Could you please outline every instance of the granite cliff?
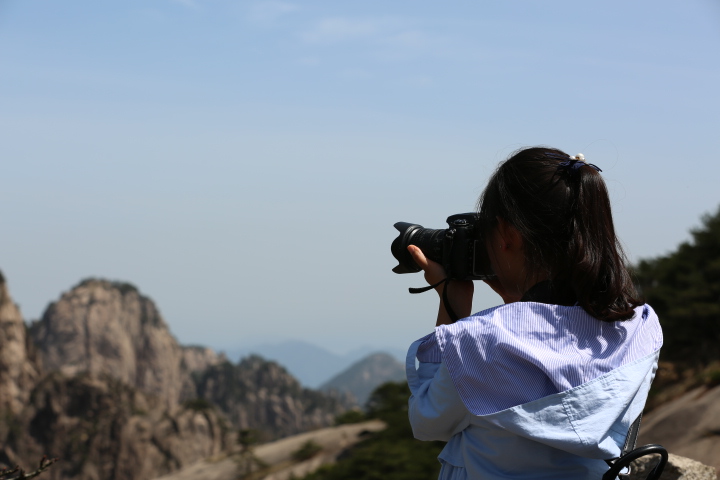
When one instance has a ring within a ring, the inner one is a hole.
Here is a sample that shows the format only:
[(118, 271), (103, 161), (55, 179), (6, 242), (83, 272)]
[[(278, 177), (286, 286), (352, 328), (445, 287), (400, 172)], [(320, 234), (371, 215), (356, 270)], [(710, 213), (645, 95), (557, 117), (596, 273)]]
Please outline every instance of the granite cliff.
[(39, 366), (35, 354), (35, 350), (29, 343), (26, 328), (19, 310), (10, 296), (3, 276), (0, 272), (0, 411), (7, 415), (17, 414), (27, 401), (31, 390), (39, 375)]
[(44, 477), (53, 479), (124, 480), (148, 478), (173, 471), (195, 461), (221, 453), (234, 441), (228, 424), (221, 415), (209, 408), (204, 411), (185, 406), (166, 408), (162, 399), (147, 395), (113, 378), (105, 376), (95, 377), (85, 374), (68, 377), (57, 371), (45, 376), (33, 389), (28, 403), (19, 414), (10, 420), (9, 433), (4, 439), (0, 460), (7, 464), (31, 465), (44, 454), (60, 457), (61, 461), (50, 469)]
[(202, 372), (211, 366), (229, 361), (228, 360), (223, 352), (219, 354), (210, 348), (196, 345), (192, 345), (188, 346), (182, 346), (182, 356), (181, 367), (191, 373), (198, 372)]
[(305, 388), (281, 366), (274, 362), (268, 362), (257, 356), (251, 356), (242, 360), (236, 365), (226, 362), (208, 367), (197, 379), (197, 392), (199, 397), (217, 406), (235, 426), (241, 429), (262, 429), (266, 439), (276, 438), (309, 430), (332, 425), (335, 417), (353, 403), (350, 399)]
[(44, 475), (48, 479), (129, 480), (151, 478), (173, 471), (201, 459), (217, 455), (235, 445), (237, 429), (256, 429), (273, 438), (327, 425), (343, 407), (337, 398), (304, 389), (280, 366), (255, 357), (233, 366), (223, 355), (201, 346), (182, 347), (174, 338), (154, 303), (130, 284), (92, 279), (83, 281), (50, 305), (40, 320), (27, 328), (7, 289), (4, 278), (0, 277), (0, 464), (34, 465), (44, 453), (63, 458)]
[(83, 281), (49, 306), (40, 321), (31, 327), (31, 337), (39, 350), (41, 363), (45, 371), (58, 370), (65, 375), (72, 376), (82, 372), (95, 377), (106, 375), (113, 377), (125, 384), (162, 399), (169, 406), (176, 405), (186, 396), (192, 396), (192, 385), (187, 370), (183, 364), (183, 351), (152, 301), (139, 293), (131, 284), (92, 279)]

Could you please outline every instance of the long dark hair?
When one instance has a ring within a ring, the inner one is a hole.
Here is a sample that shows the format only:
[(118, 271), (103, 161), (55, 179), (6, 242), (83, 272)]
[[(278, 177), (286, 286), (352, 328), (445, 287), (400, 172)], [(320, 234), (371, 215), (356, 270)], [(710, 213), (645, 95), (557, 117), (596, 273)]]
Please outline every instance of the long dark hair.
[(603, 321), (627, 320), (633, 317), (635, 306), (642, 305), (627, 268), (627, 260), (615, 233), (608, 192), (601, 174), (592, 167), (585, 165), (575, 169), (559, 166), (563, 162), (571, 159), (563, 152), (553, 148), (534, 147), (519, 150), (499, 165), (478, 201), (478, 210), (489, 232), (496, 224), (499, 216), (518, 230), (523, 240), (526, 268), (531, 278), (539, 273), (552, 281), (568, 285), (580, 305), (591, 315)]

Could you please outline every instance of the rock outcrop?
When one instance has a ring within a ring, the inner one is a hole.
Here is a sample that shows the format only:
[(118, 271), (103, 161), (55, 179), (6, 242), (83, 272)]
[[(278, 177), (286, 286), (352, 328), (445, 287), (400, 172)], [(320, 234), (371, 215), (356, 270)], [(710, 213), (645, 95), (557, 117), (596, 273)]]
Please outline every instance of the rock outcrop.
[(10, 415), (16, 414), (22, 409), (28, 398), (31, 390), (39, 375), (37, 362), (33, 355), (34, 349), (29, 348), (26, 327), (19, 310), (9, 295), (4, 276), (0, 272), (0, 412)]
[(204, 371), (211, 366), (217, 365), (228, 361), (227, 357), (222, 353), (219, 354), (210, 348), (196, 345), (192, 345), (188, 346), (182, 346), (182, 367), (191, 373), (195, 373)]
[(86, 372), (95, 377), (106, 375), (116, 378), (126, 384), (163, 399), (169, 407), (180, 403), (182, 391), (187, 391), (189, 377), (182, 367), (183, 353), (177, 341), (171, 334), (154, 303), (130, 284), (92, 279), (82, 282), (49, 306), (41, 320), (32, 326), (31, 332), (33, 341), (38, 346), (43, 367), (47, 371), (58, 370), (68, 376)]
[(218, 454), (233, 443), (234, 438), (223, 418), (211, 408), (200, 410), (190, 406), (167, 409), (161, 399), (149, 396), (110, 377), (99, 378), (84, 374), (68, 377), (57, 371), (45, 377), (34, 389), (26, 407), (14, 420), (2, 449), (2, 463), (30, 465), (47, 453), (62, 458), (46, 475), (52, 479), (115, 480), (130, 480), (150, 478), (161, 473), (167, 473), (209, 456)]
[(337, 415), (347, 408), (341, 397), (330, 396), (317, 391), (304, 388), (282, 367), (274, 362), (269, 362), (258, 356), (249, 356), (235, 365), (228, 362), (209, 367), (197, 380), (197, 388), (198, 396), (218, 406), (235, 426), (241, 429), (260, 429), (271, 439), (331, 425)]

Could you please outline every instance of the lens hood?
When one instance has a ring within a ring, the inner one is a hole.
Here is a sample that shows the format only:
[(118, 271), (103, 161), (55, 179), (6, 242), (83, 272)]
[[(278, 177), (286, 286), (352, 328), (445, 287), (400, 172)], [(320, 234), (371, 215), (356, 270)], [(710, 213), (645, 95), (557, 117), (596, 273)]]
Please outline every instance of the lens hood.
[(398, 260), (399, 264), (391, 270), (398, 274), (419, 272), (421, 269), (415, 262), (407, 249), (408, 246), (412, 244), (411, 239), (417, 231), (424, 228), (420, 225), (403, 222), (398, 222), (393, 225), (400, 233), (394, 240), (391, 245), (391, 251), (394, 257)]

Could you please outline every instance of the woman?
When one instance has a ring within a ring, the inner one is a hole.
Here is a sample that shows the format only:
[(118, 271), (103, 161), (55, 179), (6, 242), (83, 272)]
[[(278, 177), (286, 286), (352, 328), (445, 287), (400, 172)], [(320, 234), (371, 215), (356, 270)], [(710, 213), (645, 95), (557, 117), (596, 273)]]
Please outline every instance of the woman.
[[(473, 282), (452, 281), (447, 284), (449, 306), (461, 319), (453, 324), (441, 297), (435, 332), (413, 343), (408, 353), (407, 374), (411, 392), (409, 415), (415, 437), (422, 440), (441, 440), (449, 442), (440, 455), (441, 479), (547, 479), (598, 480), (609, 467), (604, 460), (618, 457), (630, 425), (642, 411), (656, 367), (663, 336), (655, 312), (639, 301), (626, 266), (626, 261), (614, 231), (608, 193), (598, 167), (552, 148), (529, 148), (516, 152), (496, 169), (479, 201), (479, 213), (484, 226), (487, 250), (496, 278), (487, 282), (506, 303), (470, 316)], [(432, 286), (446, 278), (441, 265), (427, 259), (419, 248), (411, 245), (408, 249)]]

